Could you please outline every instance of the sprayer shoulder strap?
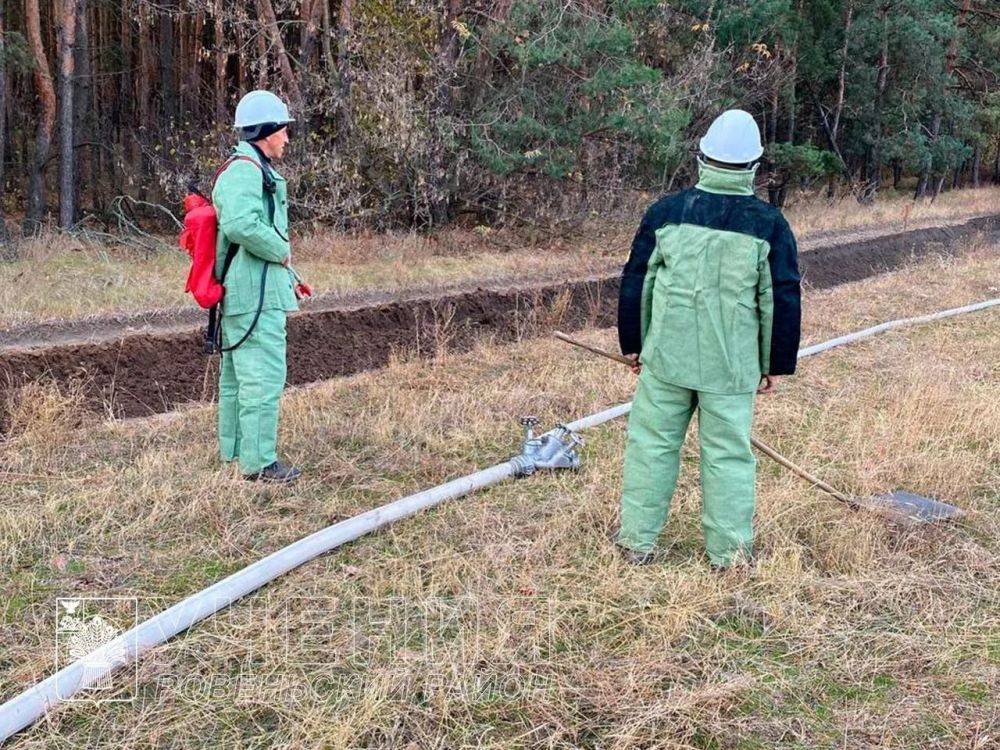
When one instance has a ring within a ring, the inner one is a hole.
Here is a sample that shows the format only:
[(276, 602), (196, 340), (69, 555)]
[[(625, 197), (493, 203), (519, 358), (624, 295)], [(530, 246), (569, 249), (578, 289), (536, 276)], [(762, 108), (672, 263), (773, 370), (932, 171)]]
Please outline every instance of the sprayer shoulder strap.
[(239, 244), (231, 242), (228, 246), (226, 256), (223, 265), (219, 282), (224, 283), (226, 276), (231, 265), (239, 248)]
[(213, 190), (215, 185), (215, 184), (221, 175), (230, 165), (236, 161), (246, 161), (252, 163), (261, 171), (262, 176), (265, 172), (263, 165), (255, 159), (249, 156), (241, 154), (236, 154), (231, 156), (217, 169), (213, 178)]
[(227, 159), (217, 170), (213, 178), (213, 193), (215, 184), (221, 175), (230, 165), (236, 161), (246, 161), (255, 165), (261, 173), (262, 177), (262, 192), (268, 204), (268, 219), (272, 227), (274, 226), (275, 203), (274, 196), (276, 188), (275, 180), (268, 167), (257, 160), (249, 156), (241, 154), (236, 154)]
[[(275, 206), (273, 194), (274, 188), (274, 180), (265, 166), (261, 163), (249, 156), (237, 154), (226, 160), (217, 170), (213, 178), (213, 192), (215, 184), (221, 175), (233, 162), (242, 160), (252, 163), (262, 172), (262, 190), (268, 202), (269, 220), (273, 227)], [(229, 243), (221, 274), (220, 283), (224, 282), (225, 278), (239, 248), (238, 243)]]

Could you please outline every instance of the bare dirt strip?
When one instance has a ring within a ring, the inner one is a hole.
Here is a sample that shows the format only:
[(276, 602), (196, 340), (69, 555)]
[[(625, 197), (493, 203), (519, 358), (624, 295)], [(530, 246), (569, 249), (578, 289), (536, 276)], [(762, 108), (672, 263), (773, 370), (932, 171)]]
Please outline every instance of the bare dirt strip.
[[(519, 286), (454, 289), (444, 293), (401, 295), (395, 299), (371, 298), (350, 302), (341, 300), (328, 307), (307, 309), (288, 318), (288, 383), (297, 385), (384, 366), (392, 356), (428, 356), (442, 350), (467, 350), (482, 337), (502, 341), (546, 333), (557, 327), (567, 330), (615, 324), (619, 278), (617, 274), (572, 280), (549, 280)], [(124, 418), (162, 412), (188, 402), (209, 400), (215, 396), (218, 358), (202, 355), (201, 331), (183, 319), (174, 326), (147, 330), (101, 330), (96, 338), (72, 340), (52, 330), (56, 343), (46, 343), (36, 330), (11, 338), (0, 349), (0, 400), (6, 401), (22, 384), (42, 378), (82, 388), (87, 403), (96, 410)], [(927, 228), (814, 248), (799, 255), (805, 284), (814, 288), (825, 288), (889, 271), (932, 255), (960, 255), (977, 235), (1000, 240), (1000, 214), (945, 227)]]

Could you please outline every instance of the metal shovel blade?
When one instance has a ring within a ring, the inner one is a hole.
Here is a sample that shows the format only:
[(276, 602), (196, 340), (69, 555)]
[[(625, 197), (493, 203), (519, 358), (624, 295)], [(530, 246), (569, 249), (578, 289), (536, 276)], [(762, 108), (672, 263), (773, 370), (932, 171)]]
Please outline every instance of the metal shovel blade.
[(954, 506), (923, 496), (900, 490), (894, 492), (876, 495), (861, 502), (861, 506), (899, 522), (915, 525), (953, 519), (964, 515), (964, 511)]

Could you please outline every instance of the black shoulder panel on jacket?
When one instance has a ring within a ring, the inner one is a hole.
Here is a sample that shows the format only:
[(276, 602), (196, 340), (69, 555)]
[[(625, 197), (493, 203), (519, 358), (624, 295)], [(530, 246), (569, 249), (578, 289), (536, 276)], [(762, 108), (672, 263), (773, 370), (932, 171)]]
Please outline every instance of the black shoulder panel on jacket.
[(769, 204), (753, 196), (731, 195), (718, 194), (694, 189), (692, 199), (688, 201), (681, 222), (721, 231), (738, 233), (755, 237), (762, 240), (768, 240), (774, 231), (775, 222), (781, 214)]

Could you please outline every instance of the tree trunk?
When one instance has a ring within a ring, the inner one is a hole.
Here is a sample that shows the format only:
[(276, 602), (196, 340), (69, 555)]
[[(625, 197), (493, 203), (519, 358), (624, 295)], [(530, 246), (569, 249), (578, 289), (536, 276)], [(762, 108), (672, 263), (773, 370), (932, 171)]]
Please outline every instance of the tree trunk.
[(792, 78), (789, 92), (788, 103), (788, 108), (787, 135), (786, 140), (790, 145), (794, 145), (797, 125), (796, 119), (797, 99), (797, 51), (796, 56), (792, 62)]
[(431, 125), (432, 129), (428, 176), (430, 219), (433, 225), (442, 225), (448, 220), (451, 198), (448, 182), (448, 171), (445, 161), (444, 145), (445, 135), (443, 129), (452, 109), (452, 96), (451, 89), (459, 52), (459, 38), (455, 24), (462, 12), (462, 0), (448, 0), (437, 59), (438, 81), (434, 102), (431, 108)]
[(227, 56), (224, 37), (224, 30), (222, 13), (223, 9), (222, 0), (215, 0), (213, 9), (215, 57), (215, 71), (214, 92), (215, 112), (216, 124), (225, 123), (227, 119), (226, 102), (226, 70)]
[[(130, 163), (137, 170), (141, 163), (135, 148), (135, 124), (139, 118), (138, 107), (140, 84), (142, 78), (141, 57), (134, 43), (138, 31), (141, 35), (142, 7), (137, 5), (134, 19), (122, 13), (121, 24), (121, 44), (126, 65), (136, 72), (131, 78), (127, 76), (118, 76), (119, 95), (123, 120), (118, 126), (121, 135), (118, 140), (119, 158)], [(96, 156), (97, 166), (96, 174), (101, 177), (104, 173), (103, 165), (109, 160), (99, 151)], [(114, 167), (114, 158), (108, 171), (111, 182), (117, 182), (123, 171)], [(97, 129), (103, 133), (104, 127), (102, 120), (98, 119)], [(126, 122), (131, 124), (131, 128), (126, 126)], [(115, 190), (117, 194), (124, 192)], [(133, 27), (133, 20), (137, 25)]]
[(888, 17), (890, 9), (889, 3), (879, 7), (879, 17), (882, 27), (882, 32), (878, 63), (873, 123), (871, 131), (872, 145), (869, 147), (863, 173), (864, 186), (857, 200), (864, 205), (872, 203), (881, 185), (881, 149), (883, 137), (883, 109), (888, 78)]
[(351, 105), (350, 101), (352, 82), (352, 71), (349, 51), (353, 20), (352, 13), (352, 0), (341, 0), (338, 15), (337, 44), (337, 65), (339, 87), (337, 127), (337, 139), (338, 149), (344, 148), (353, 126)]
[(149, 3), (144, 0), (140, 0), (138, 15), (138, 33), (136, 41), (137, 47), (138, 79), (137, 92), (138, 106), (136, 112), (138, 117), (137, 128), (148, 128), (150, 124), (151, 68), (151, 57), (152, 41), (150, 32), (152, 25), (152, 17)]
[(773, 147), (777, 141), (777, 131), (779, 110), (780, 108), (779, 90), (776, 84), (770, 93), (769, 110), (766, 119), (766, 140), (769, 145)]
[(997, 137), (995, 145), (995, 157), (993, 173), (993, 183), (1000, 186), (1000, 136)]
[(270, 40), (271, 46), (283, 81), (290, 97), (297, 112), (294, 116), (303, 117), (303, 102), (299, 87), (284, 45), (271, 0), (257, 0), (257, 6), (261, 16), (261, 20)]
[(932, 202), (939, 196), (942, 191), (946, 178), (946, 174), (941, 174), (936, 183), (934, 191), (932, 196), (931, 201)]
[(299, 16), (299, 20), (296, 28), (299, 28), (298, 49), (298, 66), (300, 70), (304, 67), (302, 63), (302, 58), (303, 48), (307, 40), (307, 27), (311, 19), (313, 10), (318, 8), (318, 0), (299, 0), (298, 4)]
[(973, 188), (977, 188), (981, 187), (981, 182), (982, 150), (982, 144), (981, 140), (977, 140), (974, 149), (971, 172), (972, 186)]
[(188, 14), (181, 11), (173, 21), (175, 40), (175, 71), (179, 80), (178, 91), (178, 116), (187, 109), (189, 101), (189, 92), (186, 85), (186, 67), (191, 59), (189, 48), (190, 39), (188, 31), (190, 24)]
[(162, 99), (162, 108), (163, 122), (159, 123), (161, 127), (170, 125), (172, 120), (176, 120), (178, 113), (178, 97), (175, 52), (174, 11), (176, 7), (176, 2), (165, 2), (159, 8), (159, 53), (160, 91)]
[(50, 151), (53, 126), (56, 112), (56, 97), (41, 34), (39, 4), (38, 0), (25, 0), (26, 30), (35, 63), (33, 74), (35, 86), (40, 103), (40, 108), (36, 133), (35, 156), (31, 174), (25, 221), (25, 230), (32, 233), (37, 231), (41, 223), (46, 207), (44, 176), (44, 169)]
[(766, 141), (769, 147), (765, 157), (768, 171), (768, 178), (767, 182), (768, 198), (771, 205), (777, 206), (780, 199), (778, 185), (780, 181), (775, 171), (775, 163), (773, 159), (773, 148), (777, 140), (777, 129), (779, 105), (779, 91), (776, 84), (770, 94), (770, 106), (765, 117), (765, 123)]
[(258, 89), (265, 89), (269, 88), (269, 72), (270, 74), (268, 42), (262, 30), (257, 30), (255, 33), (255, 41), (257, 54), (256, 67), (256, 82), (255, 87)]
[(17, 258), (11, 248), (7, 231), (2, 199), (5, 183), (6, 127), (6, 105), (7, 95), (5, 36), (5, 0), (0, 0), (0, 260), (13, 260)]
[(307, 72), (310, 68), (316, 48), (316, 40), (322, 22), (324, 10), (327, 0), (303, 0), (303, 30), (300, 45), (299, 66), (300, 72)]
[[(87, 0), (79, 0), (79, 14), (76, 21), (76, 59), (74, 63), (76, 70), (76, 90), (73, 96), (73, 103), (75, 110), (73, 117), (73, 130), (78, 141), (89, 141), (89, 130), (91, 99), (93, 84), (93, 71), (90, 60), (91, 47), (90, 32), (90, 24), (87, 14)], [(81, 151), (80, 156), (76, 161), (77, 171), (81, 177), (77, 180), (77, 206), (79, 206), (83, 188), (89, 181), (92, 159), (83, 157), (90, 151)]]
[(192, 21), (189, 37), (187, 57), (185, 64), (189, 65), (186, 86), (186, 97), (189, 105), (187, 115), (188, 120), (199, 114), (198, 109), (200, 104), (201, 74), (202, 40), (205, 20), (204, 12), (199, 10), (195, 15)]
[(238, 90), (249, 90), (252, 86), (249, 81), (250, 75), (248, 71), (249, 66), (246, 65), (246, 56), (244, 50), (244, 39), (241, 24), (235, 24), (236, 46), (236, 78)]
[[(96, 212), (103, 209), (102, 188), (103, 184), (114, 185), (115, 180), (120, 180), (123, 170), (116, 168), (116, 164), (126, 162), (122, 151), (125, 141), (125, 130), (130, 116), (121, 82), (117, 80), (126, 76), (100, 77), (102, 57), (99, 53), (105, 40), (116, 39), (115, 32), (119, 27), (117, 15), (91, 3), (91, 10), (85, 25), (87, 33), (87, 69), (89, 85), (86, 90), (89, 105), (85, 120), (85, 130), (77, 136), (108, 144), (108, 150), (94, 145), (88, 151), (88, 178), (90, 190), (90, 205)], [(123, 63), (131, 67), (126, 46), (121, 44)], [(123, 194), (124, 190), (115, 193)]]
[[(73, 128), (76, 140), (82, 142), (91, 142), (91, 99), (93, 80), (91, 58), (91, 48), (90, 27), (86, 0), (78, 0), (78, 10), (75, 52), (75, 80)], [(74, 203), (79, 213), (85, 186), (92, 185), (93, 163), (91, 147), (80, 148), (76, 163), (78, 177), (75, 181), (75, 192)], [(94, 199), (91, 205), (97, 205)]]
[[(477, 54), (473, 68), (474, 74), (470, 76), (467, 85), (472, 88), (467, 90), (469, 95), (468, 100), (472, 111), (478, 111), (483, 99), (491, 89), (495, 71), (494, 59), (493, 55), (486, 45), (482, 45)], [(514, 0), (493, 0), (488, 25), (481, 30), (483, 36), (502, 29), (507, 22), (514, 6)]]
[(322, 45), (323, 55), (327, 71), (332, 71), (336, 69), (336, 62), (332, 52), (331, 37), (331, 16), (328, 0), (316, 0), (322, 5)]
[(79, 0), (60, 0), (59, 7), (59, 107), (60, 164), (59, 175), (60, 188), (59, 201), (59, 226), (64, 229), (71, 229), (75, 219), (75, 199), (76, 185), (74, 178), (74, 113), (73, 98), (75, 63), (76, 28)]
[(839, 127), (845, 100), (846, 84), (846, 68), (849, 55), (849, 40), (853, 19), (853, 0), (846, 0), (844, 10), (844, 37), (841, 52), (841, 64), (838, 76), (838, 92), (830, 125), (832, 145), (836, 151), (839, 142)]
[[(958, 53), (958, 43), (962, 28), (965, 26), (967, 17), (971, 7), (971, 0), (962, 0), (962, 5), (959, 10), (956, 22), (956, 32), (949, 41), (945, 62), (945, 75), (949, 80), (953, 73)], [(924, 196), (931, 174), (932, 164), (930, 159), (926, 161), (919, 180), (915, 199)], [(936, 145), (940, 136), (942, 121), (942, 113), (939, 109), (934, 116), (931, 135), (931, 146)], [(932, 199), (937, 197), (940, 192), (944, 179), (944, 175), (942, 175)]]
[[(852, 180), (849, 170), (839, 147), (839, 136), (840, 122), (845, 102), (846, 84), (846, 68), (849, 57), (849, 49), (850, 33), (853, 21), (853, 0), (846, 0), (844, 7), (843, 24), (843, 42), (840, 53), (840, 65), (838, 76), (837, 94), (831, 116), (827, 117), (825, 111), (815, 94), (816, 106), (820, 114), (822, 123), (832, 150), (837, 156), (840, 162), (845, 179), (850, 184)], [(835, 192), (835, 181), (832, 174), (827, 185), (827, 199), (833, 199)]]
[[(794, 145), (797, 125), (797, 93), (798, 59), (800, 48), (800, 42), (799, 35), (797, 34), (791, 50), (790, 71), (790, 86), (788, 94), (788, 113), (786, 142), (790, 145)], [(805, 0), (797, 0), (796, 5), (796, 13), (798, 17), (803, 17)]]
[[(144, 16), (141, 20), (137, 40), (140, 69), (140, 83), (139, 110), (140, 122), (138, 132), (134, 133), (132, 138), (133, 156), (133, 168), (139, 172), (140, 177), (149, 172), (149, 159), (142, 154), (140, 138), (143, 134), (154, 130), (153, 93), (153, 82), (155, 73), (153, 28), (155, 20), (153, 8), (149, 0), (140, 0), (140, 6)], [(141, 200), (145, 200), (149, 196), (148, 183), (145, 179), (140, 179), (137, 192)]]
[[(926, 195), (928, 186), (930, 181), (932, 166), (932, 158), (928, 156), (921, 171), (914, 197), (915, 200), (922, 198)], [(942, 121), (942, 113), (936, 112), (932, 123), (931, 132), (931, 140), (930, 142), (932, 147), (936, 144), (939, 137)]]

